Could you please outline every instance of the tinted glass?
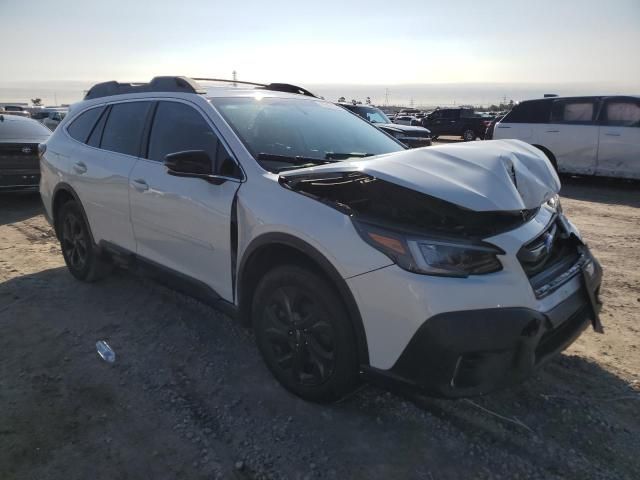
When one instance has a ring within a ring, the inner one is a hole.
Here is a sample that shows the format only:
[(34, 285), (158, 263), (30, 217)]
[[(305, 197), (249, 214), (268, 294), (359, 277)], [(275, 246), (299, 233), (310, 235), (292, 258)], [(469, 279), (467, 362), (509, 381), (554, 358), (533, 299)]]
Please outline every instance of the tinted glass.
[(87, 141), (87, 145), (98, 148), (100, 144), (105, 123), (109, 113), (106, 107), (103, 112), (98, 121), (91, 132)]
[(606, 102), (603, 112), (603, 123), (608, 126), (640, 127), (640, 102), (614, 100)]
[(552, 110), (551, 121), (553, 123), (588, 124), (592, 123), (594, 119), (596, 104), (594, 100), (584, 99), (578, 99), (574, 100), (561, 100), (554, 102)]
[(138, 156), (142, 133), (147, 114), (150, 106), (150, 102), (130, 102), (113, 105), (107, 119), (100, 146), (103, 149), (134, 156)]
[(376, 108), (372, 107), (362, 107), (356, 106), (348, 108), (355, 113), (366, 119), (372, 123), (391, 123), (390, 121), (382, 111)]
[(201, 114), (190, 106), (176, 102), (160, 102), (156, 111), (149, 141), (148, 158), (153, 160), (164, 161), (166, 155), (187, 150), (202, 150), (208, 153), (214, 163), (218, 156), (219, 140)]
[[(71, 137), (81, 142), (85, 143), (98, 118), (104, 107), (99, 107), (90, 109), (82, 113), (76, 118), (71, 123), (67, 128), (67, 130)], [(49, 115), (47, 112), (43, 118)]]
[[(403, 150), (402, 146), (364, 120), (347, 112), (343, 108), (328, 102), (308, 98), (243, 97), (217, 98), (210, 100), (235, 131), (256, 160), (260, 154), (267, 154), (291, 157), (301, 157), (325, 160), (335, 154), (370, 154), (375, 155)], [(261, 162), (265, 169), (274, 168), (271, 164)]]
[(551, 112), (551, 101), (547, 100), (537, 100), (533, 101), (526, 101), (514, 106), (512, 110), (503, 118), (502, 122), (507, 123), (546, 123), (549, 121)]

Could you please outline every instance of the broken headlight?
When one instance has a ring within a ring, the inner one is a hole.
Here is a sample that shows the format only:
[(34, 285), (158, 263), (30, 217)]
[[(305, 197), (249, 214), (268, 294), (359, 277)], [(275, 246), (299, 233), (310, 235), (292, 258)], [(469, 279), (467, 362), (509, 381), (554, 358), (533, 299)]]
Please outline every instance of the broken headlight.
[(497, 256), (505, 252), (492, 245), (484, 243), (468, 243), (463, 240), (451, 240), (419, 238), (411, 235), (391, 231), (361, 222), (354, 222), (362, 238), (373, 247), (385, 254), (403, 269), (416, 273), (441, 276), (462, 277), (473, 275), (490, 273), (502, 270), (502, 265)]

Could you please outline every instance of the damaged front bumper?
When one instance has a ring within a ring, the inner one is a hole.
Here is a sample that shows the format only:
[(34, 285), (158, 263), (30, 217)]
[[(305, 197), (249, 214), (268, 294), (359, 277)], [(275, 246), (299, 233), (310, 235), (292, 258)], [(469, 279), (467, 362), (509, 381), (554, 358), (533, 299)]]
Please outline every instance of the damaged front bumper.
[(534, 370), (566, 348), (591, 324), (596, 331), (602, 331), (599, 319), (600, 304), (598, 297), (603, 272), (596, 259), (585, 249), (588, 260), (581, 265), (581, 287), (547, 312), (541, 312), (528, 308), (513, 307), (458, 311), (438, 314), (423, 323), (391, 369), (385, 370), (368, 367), (363, 370), (371, 380), (394, 386), (402, 385), (420, 389), (432, 394), (448, 397), (470, 396), (484, 394), (519, 382), (531, 375)]

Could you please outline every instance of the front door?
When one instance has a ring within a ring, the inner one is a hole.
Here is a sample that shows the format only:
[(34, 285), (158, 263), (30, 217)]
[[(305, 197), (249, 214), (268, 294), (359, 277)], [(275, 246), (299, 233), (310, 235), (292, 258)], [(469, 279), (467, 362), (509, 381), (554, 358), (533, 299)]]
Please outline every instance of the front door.
[(600, 134), (596, 175), (640, 179), (640, 99), (627, 97), (614, 97), (605, 100), (600, 117)]
[(167, 154), (190, 150), (202, 150), (208, 153), (216, 170), (230, 156), (209, 122), (197, 106), (186, 102), (165, 100), (158, 102), (149, 136), (148, 151), (136, 164), (130, 176), (131, 215), (139, 256), (204, 283), (226, 300), (233, 302), (231, 250), (231, 211), (233, 201), (241, 180), (229, 180), (219, 185), (212, 184), (203, 179), (181, 177), (169, 175), (163, 161)]

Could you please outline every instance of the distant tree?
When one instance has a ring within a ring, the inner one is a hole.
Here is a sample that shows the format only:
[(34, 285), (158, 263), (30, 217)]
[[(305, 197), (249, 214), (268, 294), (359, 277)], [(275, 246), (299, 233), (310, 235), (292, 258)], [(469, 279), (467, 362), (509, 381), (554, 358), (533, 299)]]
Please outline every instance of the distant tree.
[(491, 106), (490, 104), (489, 111), (499, 111), (500, 109), (498, 105), (492, 104)]
[(40, 98), (33, 98), (35, 99), (31, 99), (32, 104), (35, 106), (42, 106), (42, 99)]
[(344, 96), (343, 96), (339, 98), (338, 101), (339, 102), (345, 102), (346, 100)]
[(370, 97), (367, 96), (365, 102), (367, 105), (371, 105), (371, 101)]

